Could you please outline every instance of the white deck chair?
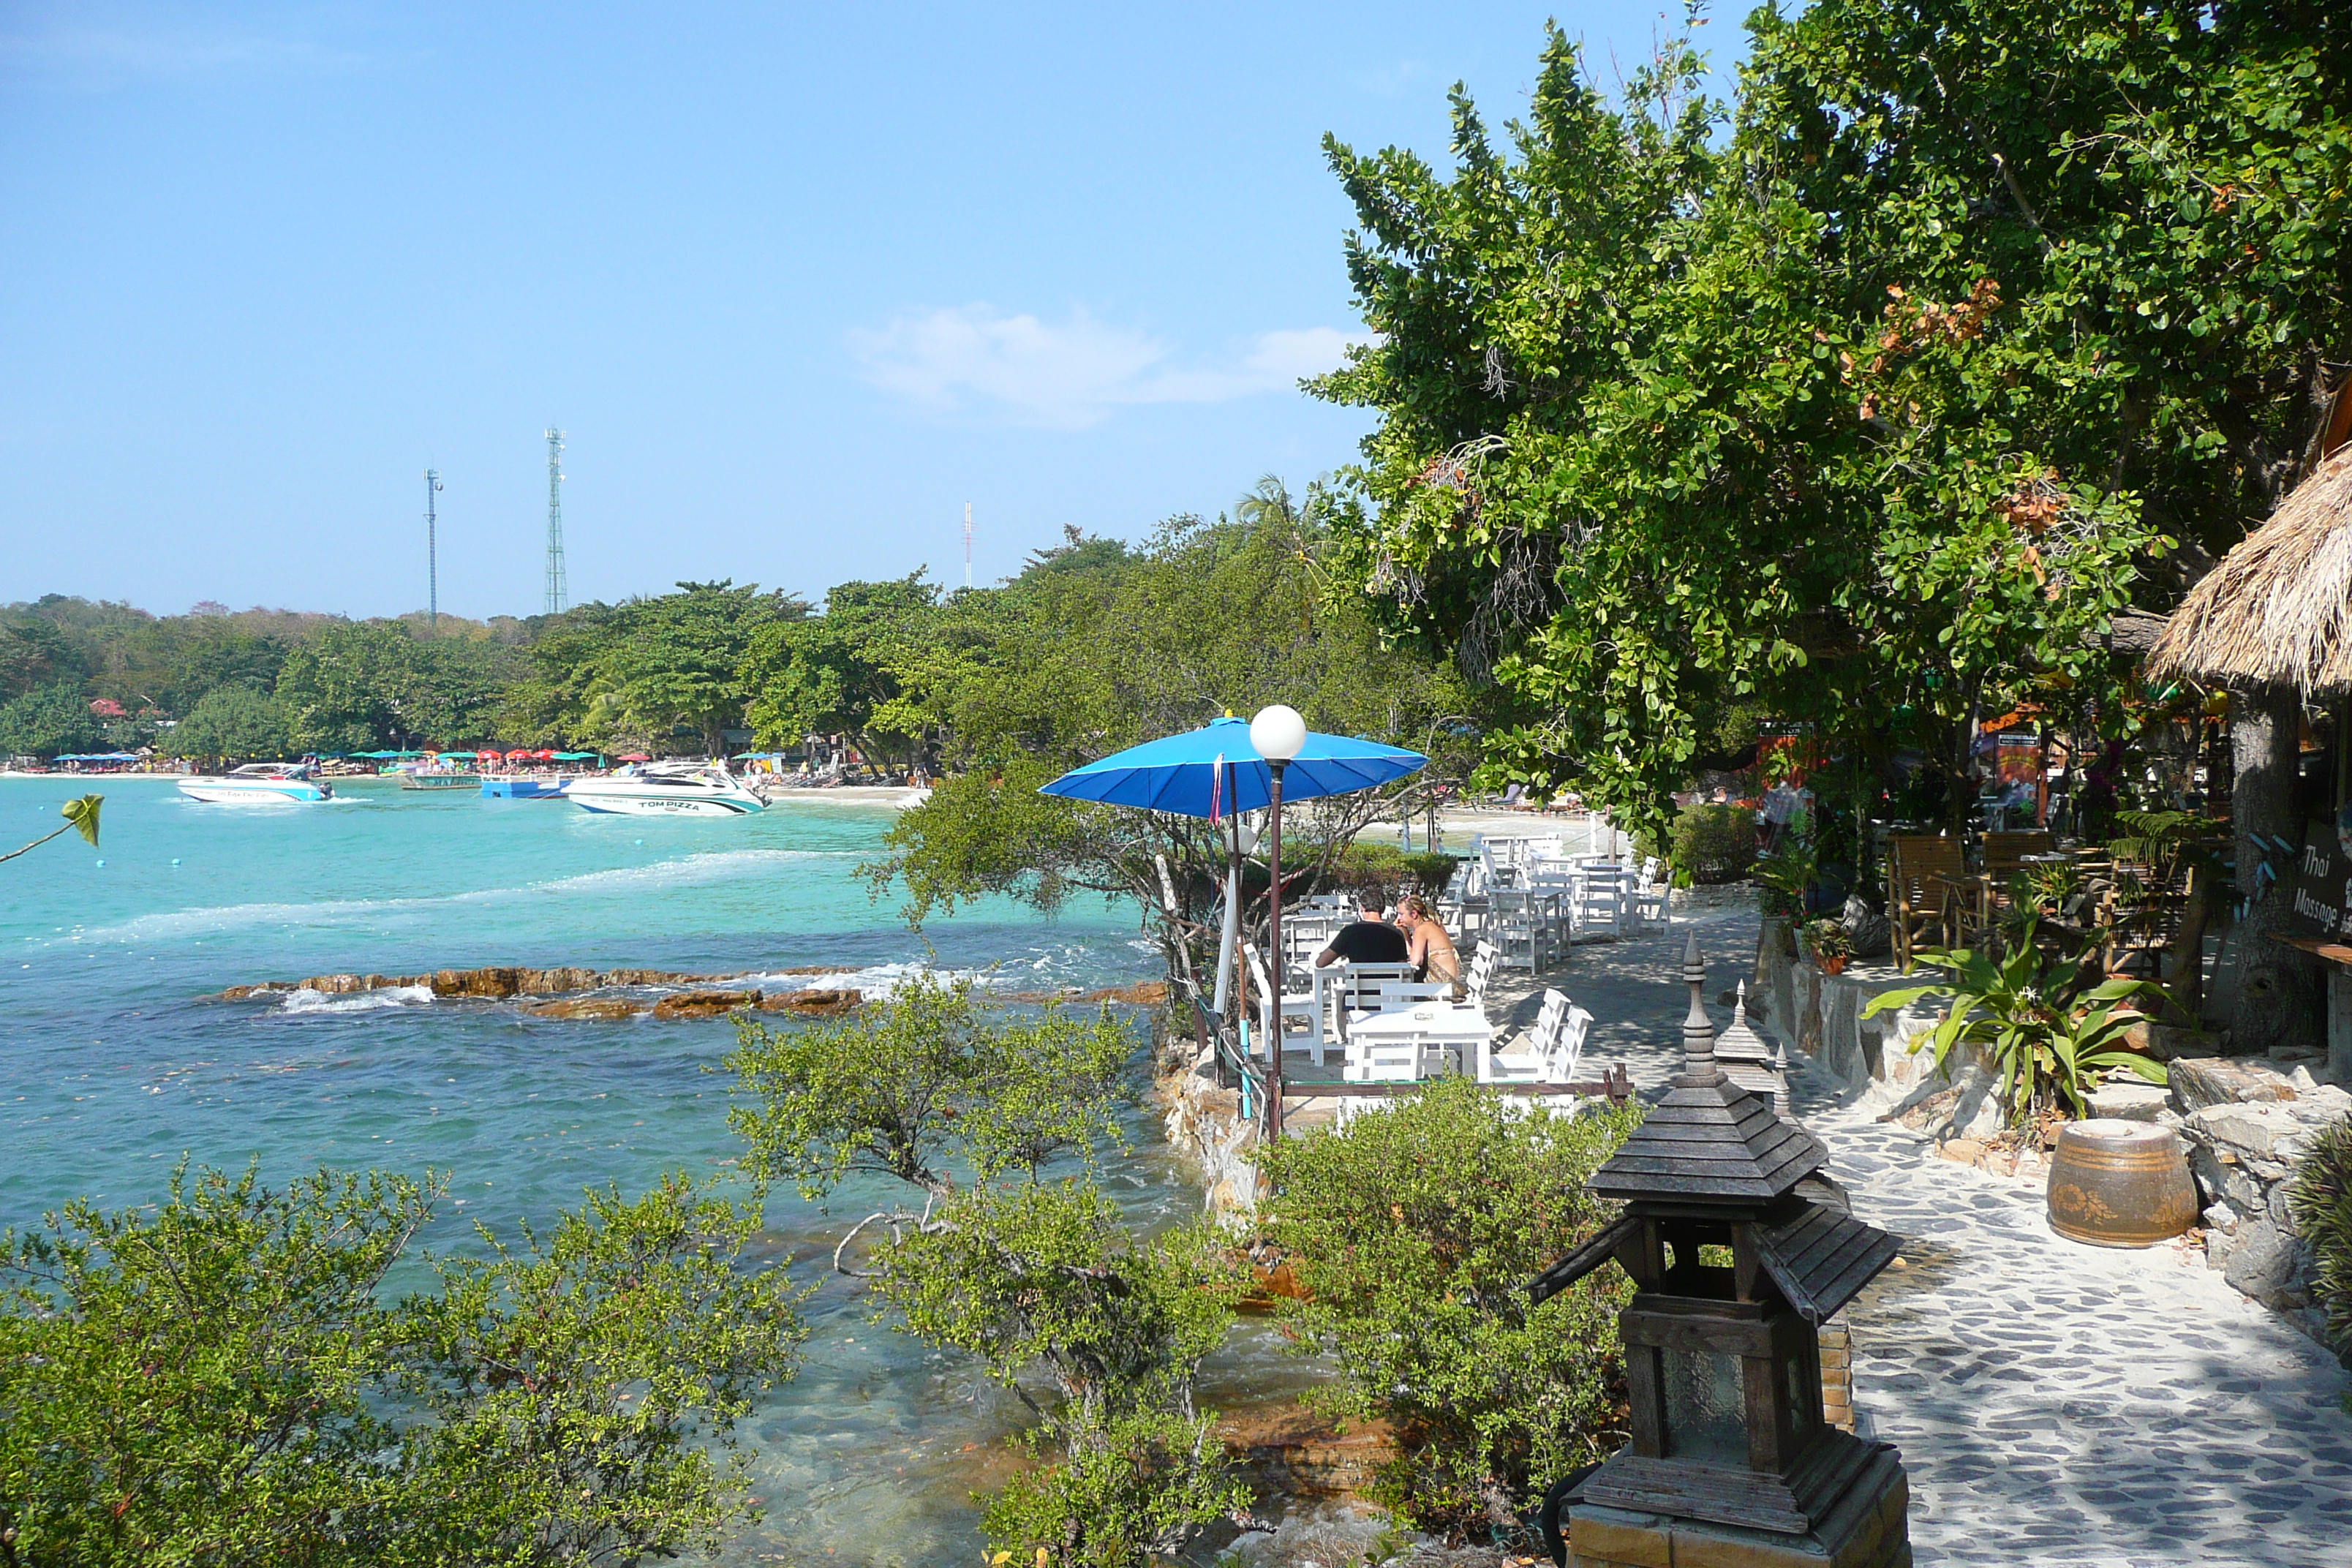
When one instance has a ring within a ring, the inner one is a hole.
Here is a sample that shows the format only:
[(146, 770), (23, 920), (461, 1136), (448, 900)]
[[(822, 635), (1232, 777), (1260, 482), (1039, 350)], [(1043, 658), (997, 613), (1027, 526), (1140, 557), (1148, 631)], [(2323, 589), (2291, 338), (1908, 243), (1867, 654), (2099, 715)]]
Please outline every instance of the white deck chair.
[(1671, 930), (1671, 889), (1659, 861), (1655, 857), (1643, 859), (1637, 882), (1631, 895), (1633, 924), (1640, 930)]
[(1465, 1004), (1484, 1010), (1486, 993), (1496, 961), (1496, 950), (1490, 942), (1482, 940), (1465, 975)]
[(1585, 867), (1580, 876), (1573, 908), (1573, 924), (1579, 935), (1606, 930), (1612, 936), (1623, 935), (1626, 900), (1623, 868), (1614, 864), (1597, 864)]
[(1309, 1029), (1308, 1047), (1316, 1066), (1323, 1065), (1325, 1033), (1312, 990), (1282, 993), (1279, 998), (1280, 1023), (1275, 1020), (1276, 994), (1268, 978), (1262, 956), (1254, 944), (1244, 942), (1243, 950), (1259, 1006), (1262, 1035), (1271, 1049), (1281, 1049), (1283, 1029), (1290, 1018), (1304, 1019)]
[(1526, 1083), (1563, 1084), (1573, 1081), (1593, 1015), (1572, 1004), (1564, 993), (1548, 988), (1537, 1022), (1506, 1050), (1491, 1054), (1480, 1082), (1494, 1084)]

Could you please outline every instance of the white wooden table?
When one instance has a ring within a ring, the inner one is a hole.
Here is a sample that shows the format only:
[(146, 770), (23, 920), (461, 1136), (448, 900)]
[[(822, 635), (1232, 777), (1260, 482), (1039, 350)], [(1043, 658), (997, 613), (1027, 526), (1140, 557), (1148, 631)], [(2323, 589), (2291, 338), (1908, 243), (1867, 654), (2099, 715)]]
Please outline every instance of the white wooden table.
[(1374, 1015), (1349, 1024), (1348, 1049), (1352, 1058), (1360, 1043), (1397, 1042), (1418, 1038), (1426, 1048), (1444, 1048), (1454, 1057), (1457, 1067), (1466, 1070), (1484, 1057), (1491, 1046), (1492, 1029), (1482, 1008), (1469, 1005), (1432, 1002)]

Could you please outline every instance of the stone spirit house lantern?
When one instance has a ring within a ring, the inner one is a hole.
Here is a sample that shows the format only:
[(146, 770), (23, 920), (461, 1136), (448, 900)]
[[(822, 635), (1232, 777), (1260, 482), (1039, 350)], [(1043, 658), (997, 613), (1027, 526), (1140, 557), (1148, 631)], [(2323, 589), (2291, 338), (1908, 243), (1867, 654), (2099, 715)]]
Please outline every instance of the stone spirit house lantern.
[[(1798, 1189), (1828, 1158), (1819, 1141), (1721, 1071), (1702, 996), (1706, 974), (1694, 938), (1684, 955), (1692, 1004), (1684, 1026), (1685, 1069), (1645, 1121), (1587, 1184), (1591, 1192), (1625, 1202), (1623, 1217), (1532, 1282), (1531, 1298), (1539, 1302), (1614, 1258), (1638, 1287), (1619, 1321), (1630, 1395), (1632, 1443), (1573, 1486), (1566, 1500), (1571, 1561), (1587, 1568), (1822, 1564), (1823, 1568), (1897, 1568), (1909, 1563), (1906, 1479), (1892, 1446), (1862, 1440), (1824, 1423), (1818, 1329), (1895, 1257), (1897, 1239)], [(1825, 1198), (1835, 1190), (1817, 1182), (1806, 1184)]]

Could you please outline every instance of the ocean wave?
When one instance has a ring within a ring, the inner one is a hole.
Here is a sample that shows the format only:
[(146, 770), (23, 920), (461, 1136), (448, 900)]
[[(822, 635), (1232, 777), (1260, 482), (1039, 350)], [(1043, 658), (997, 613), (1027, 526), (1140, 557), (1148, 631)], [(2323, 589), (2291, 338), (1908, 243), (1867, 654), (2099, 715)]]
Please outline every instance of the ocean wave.
[(351, 994), (336, 994), (301, 987), (288, 994), (279, 1010), (291, 1015), (349, 1014), (432, 1003), (434, 993), (428, 984), (382, 988)]
[(645, 866), (606, 869), (510, 887), (425, 896), (331, 900), (304, 902), (274, 901), (214, 906), (141, 916), (117, 925), (79, 931), (63, 940), (79, 942), (169, 939), (279, 924), (306, 926), (548, 895), (704, 885), (733, 879), (768, 867), (793, 861), (845, 858), (853, 852), (761, 848), (700, 852)]

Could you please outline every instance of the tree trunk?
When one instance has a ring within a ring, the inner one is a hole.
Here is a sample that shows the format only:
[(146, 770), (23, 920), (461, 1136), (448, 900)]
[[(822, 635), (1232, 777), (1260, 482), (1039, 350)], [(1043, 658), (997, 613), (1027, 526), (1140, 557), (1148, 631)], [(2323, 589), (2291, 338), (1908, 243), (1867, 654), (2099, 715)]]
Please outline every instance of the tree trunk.
[[(2239, 896), (2245, 905), (2234, 943), (2239, 979), (2231, 1024), (2231, 1050), (2238, 1054), (2267, 1053), (2284, 1047), (2309, 1050), (2324, 1049), (2324, 979), (2318, 960), (2271, 939), (2288, 925), (2294, 870), (2290, 858), (2268, 852), (2256, 835), (2299, 846), (2304, 837), (2294, 801), (2299, 758), (2300, 701), (2293, 689), (2265, 688), (2233, 693), (2230, 724), (2233, 770), (2232, 805)], [(2264, 880), (2260, 873), (2267, 859), (2278, 876)]]

